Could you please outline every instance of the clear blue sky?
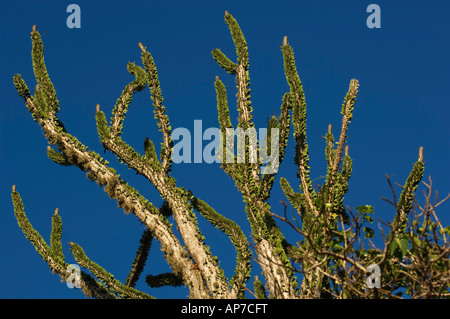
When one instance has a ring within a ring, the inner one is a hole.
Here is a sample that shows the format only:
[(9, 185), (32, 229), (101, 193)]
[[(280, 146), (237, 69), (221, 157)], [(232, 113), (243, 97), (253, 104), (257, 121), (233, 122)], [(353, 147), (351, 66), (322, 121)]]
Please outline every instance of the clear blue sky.
[[(194, 120), (201, 119), (205, 128), (218, 126), (213, 78), (218, 74), (229, 90), (229, 101), (234, 120), (234, 79), (219, 67), (211, 57), (211, 49), (218, 48), (234, 58), (234, 47), (223, 17), (226, 9), (238, 20), (249, 46), (252, 99), (256, 126), (261, 127), (273, 111), (278, 115), (282, 96), (288, 89), (284, 76), (280, 46), (285, 34), (293, 46), (308, 105), (307, 133), (310, 150), (312, 180), (325, 174), (324, 139), (328, 123), (332, 123), (337, 136), (340, 125), (340, 108), (351, 78), (360, 80), (360, 90), (349, 132), (350, 153), (354, 162), (349, 192), (344, 203), (352, 208), (366, 204), (374, 205), (377, 218), (392, 221), (394, 210), (380, 198), (392, 196), (384, 175), (389, 174), (394, 182), (404, 183), (422, 145), (425, 150), (425, 180), (432, 176), (434, 186), (443, 197), (450, 192), (450, 111), (450, 61), (449, 22), (450, 2), (442, 0), (428, 1), (360, 1), (122, 1), (2, 1), (0, 5), (0, 170), (0, 298), (85, 298), (81, 292), (69, 288), (54, 275), (22, 234), (14, 217), (10, 194), (13, 183), (23, 198), (27, 215), (36, 229), (48, 240), (53, 210), (58, 206), (63, 222), (63, 242), (67, 262), (74, 262), (68, 248), (69, 240), (81, 244), (87, 255), (121, 280), (126, 278), (136, 250), (143, 227), (134, 215), (125, 215), (108, 196), (79, 169), (59, 166), (46, 158), (46, 139), (16, 93), (12, 80), (14, 73), (20, 73), (31, 89), (35, 86), (30, 55), (31, 46), (30, 33), (32, 25), (36, 24), (43, 37), (47, 67), (57, 92), (61, 107), (59, 114), (68, 131), (93, 150), (103, 153), (96, 131), (94, 113), (97, 102), (108, 115), (123, 87), (133, 79), (125, 69), (129, 60), (141, 64), (138, 42), (142, 42), (152, 54), (157, 64), (166, 107), (172, 126), (193, 129)], [(249, 231), (240, 195), (230, 179), (217, 164), (176, 164), (172, 171), (180, 186), (184, 186), (209, 203), (219, 212), (240, 223), (245, 232)], [(135, 97), (125, 121), (124, 139), (142, 153), (144, 137), (148, 136), (159, 146), (160, 138), (153, 116), (149, 93), (147, 89)], [(185, 288), (147, 289), (144, 280), (145, 275), (166, 272), (168, 268), (155, 241), (148, 262), (138, 287), (157, 297), (185, 298), (189, 291)], [(232, 275), (235, 254), (227, 238), (200, 219), (201, 227), (214, 254), (218, 255), (229, 279)], [(118, 163), (110, 153), (104, 155), (128, 182), (157, 205), (161, 199), (150, 183)], [(294, 185), (298, 185), (293, 162), (293, 144), (291, 138), (284, 163), (277, 177), (284, 176)], [(68, 29), (66, 8), (71, 2), (81, 6), (81, 29)], [(368, 29), (366, 8), (372, 2), (381, 7), (381, 29)], [(271, 202), (275, 212), (282, 210), (279, 200), (284, 198), (276, 181)], [(438, 211), (445, 225), (449, 224), (449, 203)], [(260, 275), (260, 268), (255, 264), (252, 275)]]

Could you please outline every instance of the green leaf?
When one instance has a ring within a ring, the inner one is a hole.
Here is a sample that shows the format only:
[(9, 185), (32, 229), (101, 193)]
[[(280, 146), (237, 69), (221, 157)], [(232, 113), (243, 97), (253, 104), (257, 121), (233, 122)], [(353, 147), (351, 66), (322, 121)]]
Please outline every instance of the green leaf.
[(364, 214), (364, 220), (369, 221), (367, 222), (372, 223), (374, 219), (374, 218), (368, 215)]
[(41, 257), (46, 261), (51, 252), (50, 248), (40, 234), (35, 230), (25, 214), (23, 202), (19, 194), (16, 190), (14, 185), (12, 195), (11, 193), (15, 216), (17, 220), (19, 226), (22, 230), (25, 236), (35, 248)]
[(365, 233), (364, 238), (374, 238), (375, 236), (374, 230), (372, 228), (368, 227), (364, 227), (363, 230)]
[(398, 243), (396, 241), (392, 241), (388, 248), (389, 254), (392, 255), (396, 255), (396, 253), (398, 249)]
[(178, 287), (183, 285), (183, 283), (182, 278), (172, 273), (163, 273), (155, 276), (153, 275), (147, 275), (146, 279), (146, 283), (152, 288), (157, 288), (167, 286)]
[(15, 74), (13, 78), (13, 81), (17, 91), (20, 97), (25, 98), (27, 98), (31, 96), (29, 89), (25, 82), (22, 78), (20, 74)]
[(63, 252), (62, 244), (61, 240), (62, 232), (62, 221), (60, 216), (58, 213), (59, 209), (57, 207), (52, 218), (52, 225), (50, 241), (51, 245), (51, 251), (55, 259), (57, 259), (59, 262), (64, 263), (65, 258)]
[(373, 214), (374, 212), (373, 207), (370, 205), (364, 205), (356, 207), (356, 210), (360, 212), (360, 213)]
[(255, 276), (254, 285), (255, 294), (258, 299), (267, 299), (267, 296), (266, 291), (264, 287), (264, 284), (260, 281), (259, 280), (257, 276)]
[(416, 237), (413, 237), (412, 240), (413, 240), (415, 245), (419, 248), (422, 246), (422, 242)]
[(322, 198), (318, 197), (314, 200), (314, 203), (316, 207), (320, 207), (321, 206), (323, 202)]
[(439, 233), (442, 235), (445, 233), (449, 235), (450, 235), (450, 226), (448, 226), (444, 228), (439, 230)]
[(99, 110), (99, 104), (97, 107), (97, 111), (95, 116), (96, 120), (97, 130), (101, 142), (104, 142), (110, 139), (110, 130), (107, 123), (106, 117), (103, 111)]
[(238, 65), (230, 60), (225, 54), (220, 51), (220, 49), (214, 49), (212, 52), (212, 56), (221, 67), (229, 73), (231, 74), (235, 74), (237, 69)]
[(244, 65), (244, 67), (248, 68), (248, 50), (246, 41), (241, 29), (235, 18), (227, 12), (225, 12), (225, 21), (229, 27), (232, 38), (236, 48), (237, 62)]
[(60, 153), (49, 146), (48, 146), (47, 150), (47, 154), (49, 158), (50, 159), (54, 162), (61, 165), (65, 166), (69, 166), (72, 165), (68, 160), (64, 154)]
[(400, 239), (396, 238), (396, 241), (398, 241), (399, 247), (402, 253), (403, 258), (406, 254), (408, 250), (408, 241), (405, 239)]
[(389, 247), (389, 252), (390, 254), (399, 258), (403, 258), (406, 254), (408, 250), (408, 241), (405, 239), (395, 238), (392, 242)]

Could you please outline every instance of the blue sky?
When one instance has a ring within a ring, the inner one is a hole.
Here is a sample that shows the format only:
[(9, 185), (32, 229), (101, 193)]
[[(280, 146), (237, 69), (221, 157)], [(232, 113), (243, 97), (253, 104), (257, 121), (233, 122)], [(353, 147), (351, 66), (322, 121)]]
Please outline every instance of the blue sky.
[[(295, 53), (297, 67), (304, 86), (308, 108), (307, 132), (310, 152), (311, 178), (317, 178), (325, 174), (324, 139), (328, 123), (333, 123), (333, 134), (338, 135), (340, 124), (340, 108), (351, 78), (358, 78), (360, 90), (348, 136), (353, 165), (353, 173), (345, 203), (352, 208), (366, 204), (374, 205), (377, 218), (392, 221), (394, 210), (380, 198), (392, 196), (384, 175), (388, 173), (393, 182), (404, 183), (422, 145), (425, 150), (425, 182), (431, 175), (434, 187), (442, 197), (449, 193), (450, 119), (450, 84), (449, 1), (323, 1), (78, 1), (17, 1), (1, 0), (0, 5), (0, 165), (0, 298), (85, 298), (81, 292), (69, 288), (54, 275), (22, 234), (14, 217), (10, 194), (12, 184), (17, 185), (30, 221), (45, 239), (49, 239), (52, 212), (58, 206), (63, 223), (63, 242), (67, 262), (74, 262), (68, 248), (69, 240), (81, 244), (87, 255), (121, 280), (126, 278), (136, 250), (143, 227), (134, 215), (125, 215), (103, 191), (77, 168), (59, 166), (48, 159), (45, 152), (47, 144), (40, 128), (33, 120), (14, 89), (12, 76), (20, 72), (30, 88), (35, 86), (30, 54), (31, 48), (30, 31), (34, 23), (43, 36), (46, 64), (60, 101), (60, 117), (68, 131), (93, 150), (103, 154), (95, 126), (95, 105), (99, 103), (108, 116), (123, 87), (133, 79), (125, 69), (129, 61), (141, 64), (138, 42), (142, 42), (153, 55), (158, 69), (166, 108), (173, 128), (184, 127), (193, 130), (194, 120), (202, 120), (203, 128), (218, 127), (214, 85), (214, 76), (219, 75), (229, 91), (229, 102), (233, 120), (237, 115), (234, 106), (234, 79), (219, 67), (211, 57), (211, 49), (219, 48), (232, 58), (235, 52), (229, 32), (223, 18), (226, 9), (238, 20), (249, 46), (252, 102), (256, 127), (263, 127), (272, 112), (278, 115), (282, 96), (288, 89), (283, 70), (281, 47), (283, 36), (287, 35)], [(172, 173), (180, 186), (187, 187), (225, 216), (237, 221), (248, 235), (249, 230), (240, 196), (231, 179), (215, 164), (191, 164), (175, 164)], [(147, 89), (135, 97), (126, 118), (123, 139), (142, 153), (144, 137), (148, 136), (159, 146), (161, 136), (154, 121), (149, 93)], [(147, 289), (144, 280), (145, 275), (166, 272), (168, 268), (155, 241), (138, 288), (161, 298), (185, 298), (189, 291), (184, 288)], [(235, 253), (228, 239), (200, 218), (200, 225), (214, 254), (218, 256), (227, 276), (232, 277)], [(118, 163), (108, 152), (105, 157), (129, 183), (157, 205), (161, 199), (150, 183)], [(298, 185), (293, 162), (293, 142), (291, 138), (285, 159), (277, 177), (284, 176), (294, 185)], [(366, 7), (373, 2), (381, 7), (381, 29), (368, 29)], [(81, 7), (81, 29), (68, 29), (66, 8), (72, 2)], [(271, 202), (274, 212), (283, 210), (278, 200), (285, 199), (276, 181)], [(445, 225), (449, 224), (449, 203), (438, 211)], [(255, 264), (252, 275), (260, 275), (260, 268)], [(299, 239), (290, 233), (291, 242)]]

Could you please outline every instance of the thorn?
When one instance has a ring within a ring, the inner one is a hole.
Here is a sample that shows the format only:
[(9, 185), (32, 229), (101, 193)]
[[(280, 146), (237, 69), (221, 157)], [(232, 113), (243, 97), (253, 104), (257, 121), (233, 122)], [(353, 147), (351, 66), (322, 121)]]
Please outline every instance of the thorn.
[(59, 208), (56, 208), (54, 212), (54, 216), (55, 216), (59, 214)]
[(288, 37), (286, 36), (284, 36), (283, 41), (283, 46), (289, 45), (288, 44)]
[(97, 104), (96, 107), (96, 112), (100, 112), (100, 104)]
[(16, 185), (12, 185), (12, 192), (15, 193), (16, 191)]
[(424, 149), (422, 145), (419, 149), (419, 155), (418, 160), (419, 162), (423, 162), (423, 153)]

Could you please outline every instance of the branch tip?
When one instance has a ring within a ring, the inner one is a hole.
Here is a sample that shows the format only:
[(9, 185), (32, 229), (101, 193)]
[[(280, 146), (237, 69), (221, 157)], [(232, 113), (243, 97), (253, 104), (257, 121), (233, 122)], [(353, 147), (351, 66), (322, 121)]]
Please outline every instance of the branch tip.
[(215, 81), (219, 81), (219, 76), (215, 76)]
[(288, 44), (288, 37), (286, 36), (284, 36), (283, 41), (283, 46), (289, 45)]
[(359, 82), (357, 79), (352, 79), (350, 85), (351, 90), (355, 93), (358, 92)]
[(349, 145), (346, 145), (344, 151), (344, 156), (349, 156)]
[(36, 25), (33, 25), (32, 28), (32, 32), (36, 32), (36, 27), (37, 29)]
[(12, 185), (12, 192), (15, 193), (16, 191), (16, 185)]
[(424, 149), (422, 145), (419, 149), (419, 153), (418, 160), (419, 162), (423, 162), (423, 153)]
[(138, 44), (140, 48), (143, 52), (146, 52), (146, 48), (144, 46), (140, 41)]
[(59, 214), (59, 208), (55, 208), (54, 215), (55, 216)]
[(328, 124), (328, 129), (327, 133), (330, 134), (332, 134), (332, 124)]
[(100, 112), (100, 104), (97, 104), (96, 107), (96, 112)]

